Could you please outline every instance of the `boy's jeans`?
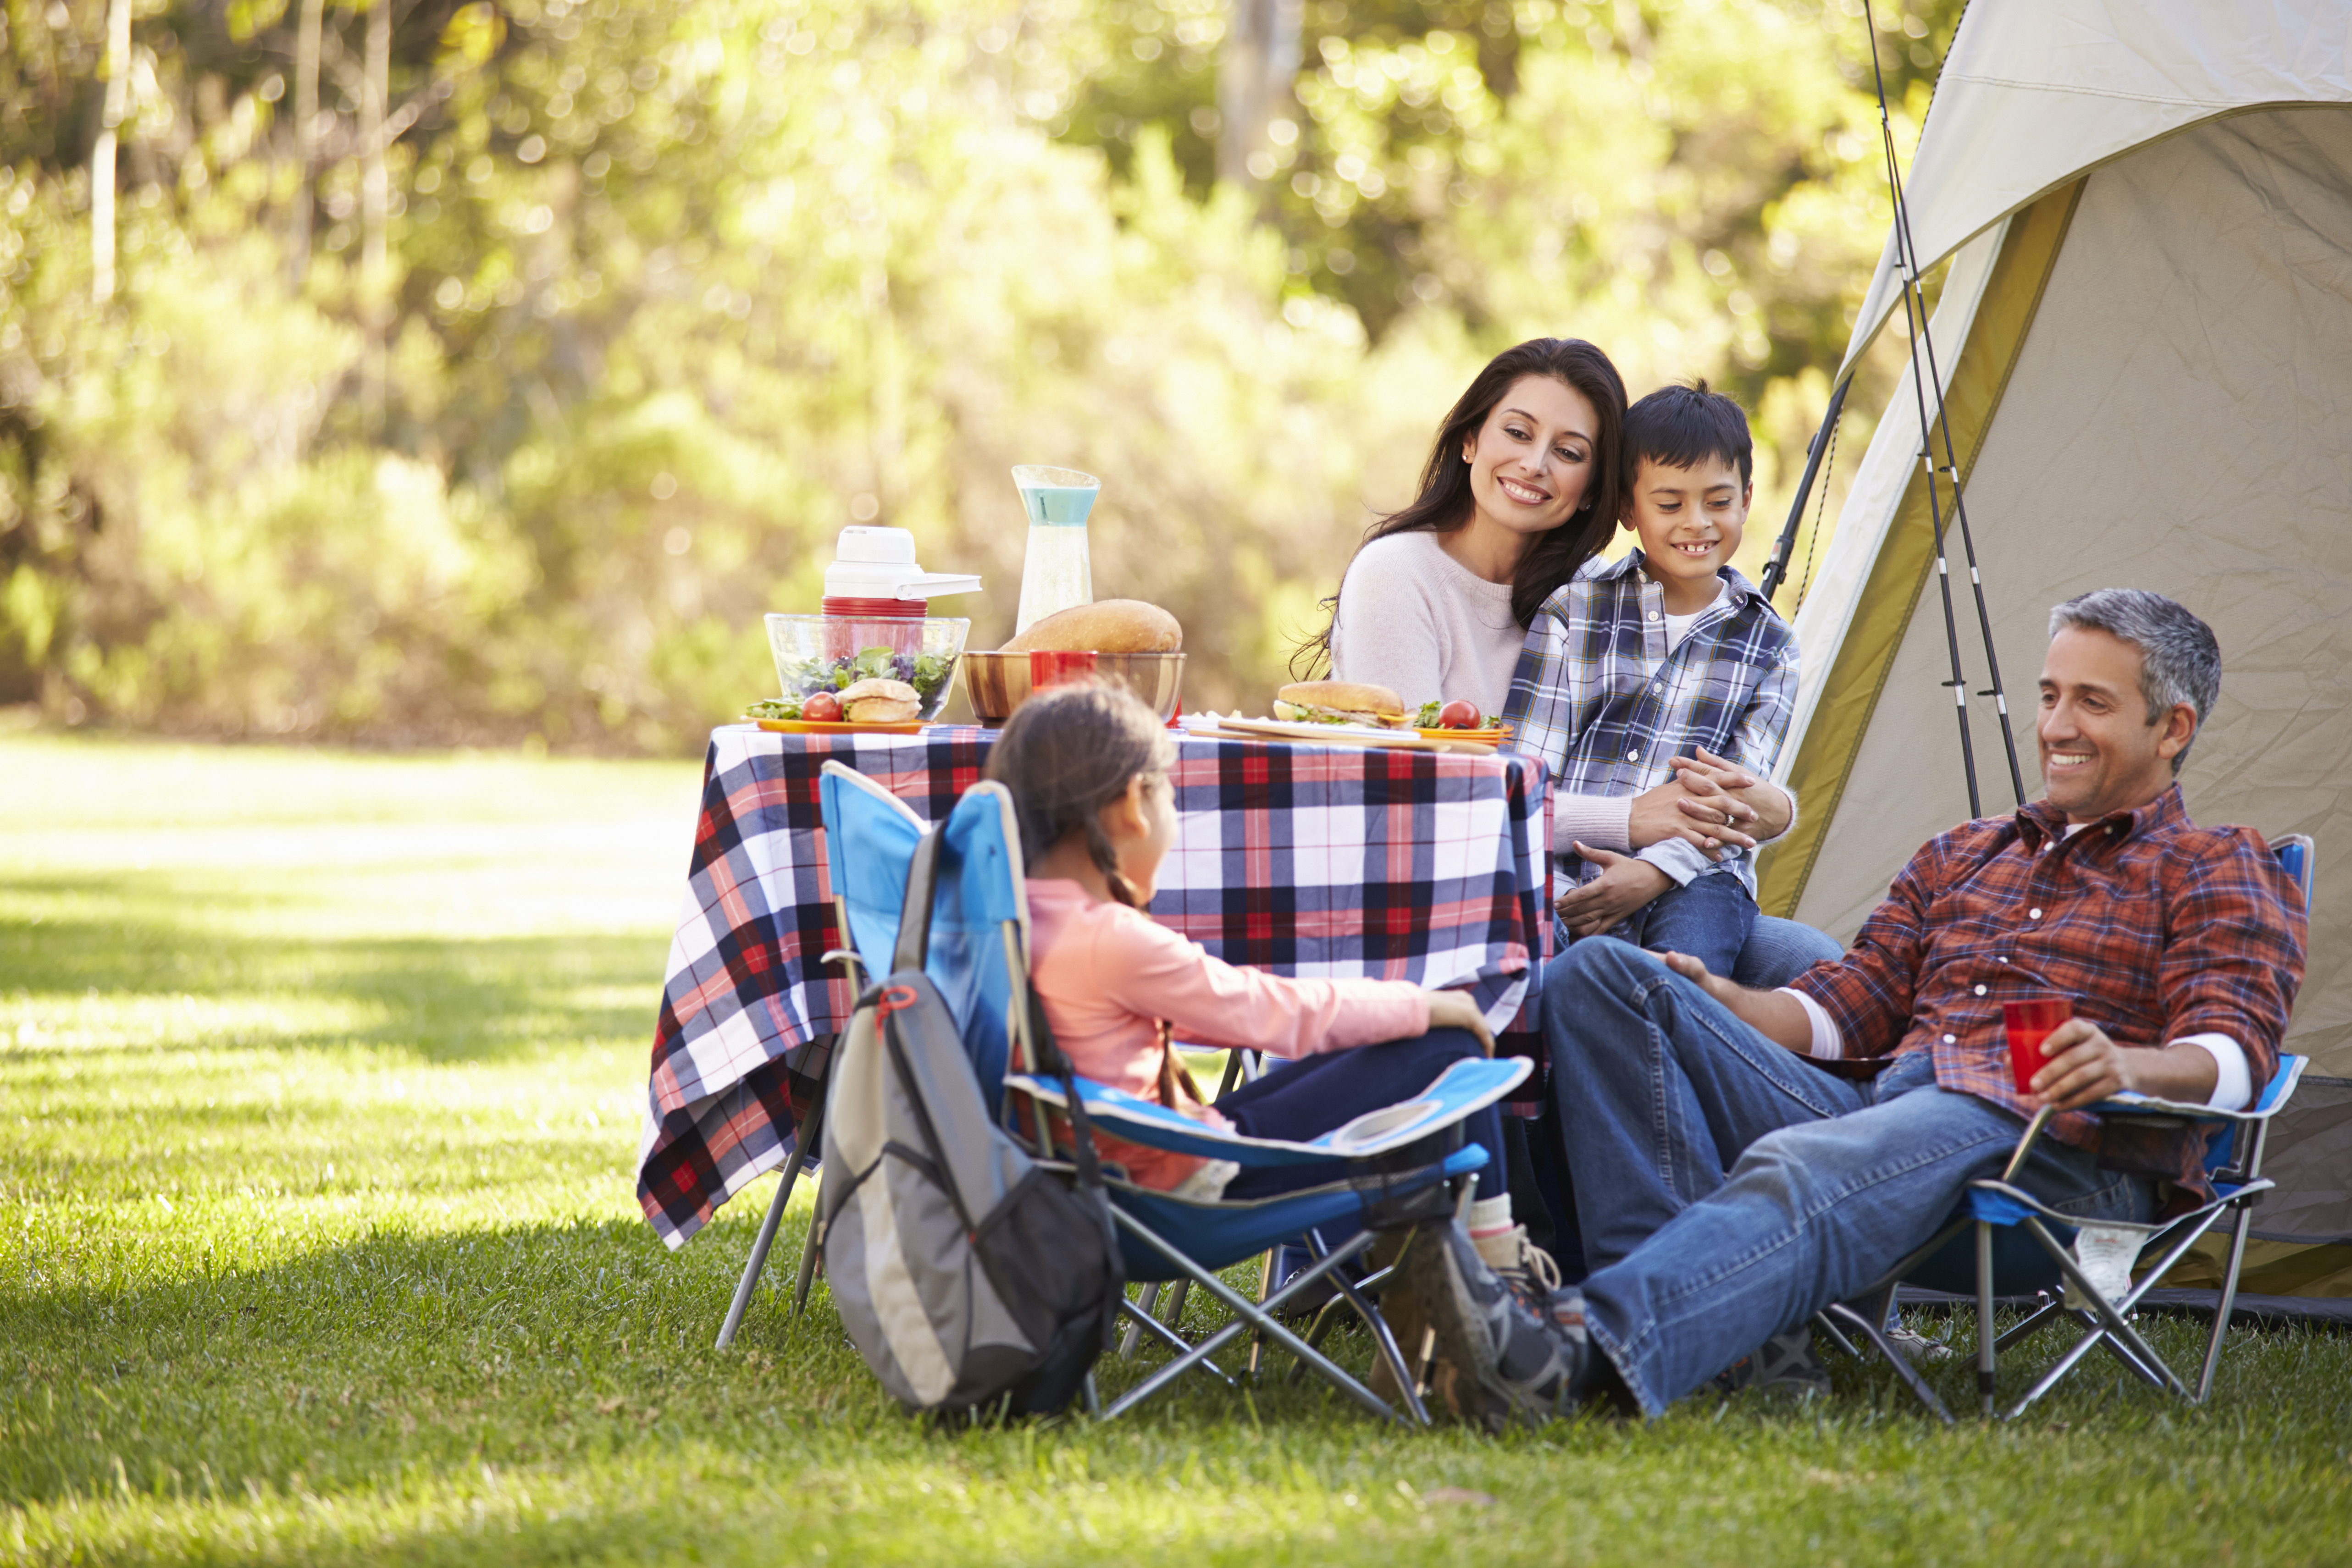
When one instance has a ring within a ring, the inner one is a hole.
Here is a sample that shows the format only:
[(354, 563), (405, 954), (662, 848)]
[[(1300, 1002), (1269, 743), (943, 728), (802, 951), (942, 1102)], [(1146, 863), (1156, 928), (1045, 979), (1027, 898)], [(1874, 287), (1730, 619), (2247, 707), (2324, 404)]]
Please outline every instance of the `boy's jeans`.
[(1759, 917), (1755, 900), (1736, 874), (1719, 873), (1694, 876), (1688, 883), (1668, 889), (1631, 916), (1615, 933), (1642, 949), (1684, 953), (1700, 958), (1713, 974), (1732, 975)]
[[(1928, 1239), (1954, 1212), (1969, 1180), (1999, 1175), (2022, 1131), (2021, 1119), (1991, 1103), (1937, 1088), (1926, 1052), (1906, 1053), (1870, 1083), (1832, 1077), (1766, 1039), (1647, 953), (1607, 938), (1579, 942), (1547, 972), (1541, 999), (1553, 1081), (1591, 1275), (1584, 1282), (1588, 1324), (1648, 1415), (1655, 1415), (1773, 1335), (1872, 1284), (1906, 1251)], [(2156, 1209), (2152, 1183), (2097, 1168), (2090, 1154), (2042, 1139), (2018, 1180), (2049, 1205), (2083, 1218), (2146, 1221)]]

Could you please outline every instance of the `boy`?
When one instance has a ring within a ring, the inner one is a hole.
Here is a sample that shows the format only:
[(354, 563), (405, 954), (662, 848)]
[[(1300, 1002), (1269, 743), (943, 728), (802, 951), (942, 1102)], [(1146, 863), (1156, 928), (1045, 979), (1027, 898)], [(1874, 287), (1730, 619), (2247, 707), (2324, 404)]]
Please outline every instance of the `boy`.
[(1755, 921), (1753, 848), (1787, 831), (1794, 801), (1761, 777), (1776, 757), (1794, 705), (1800, 650), (1790, 629), (1729, 561), (1740, 543), (1751, 496), (1752, 444), (1744, 411), (1702, 382), (1654, 391), (1630, 408), (1623, 429), (1629, 486), (1619, 520), (1640, 545), (1618, 562), (1591, 564), (1545, 601), (1531, 626), (1507, 712), (1514, 750), (1543, 758), (1555, 775), (1553, 847), (1573, 887), (1556, 904), (1570, 939), (1608, 933), (1649, 948), (1690, 954), (1717, 974), (1731, 974)]

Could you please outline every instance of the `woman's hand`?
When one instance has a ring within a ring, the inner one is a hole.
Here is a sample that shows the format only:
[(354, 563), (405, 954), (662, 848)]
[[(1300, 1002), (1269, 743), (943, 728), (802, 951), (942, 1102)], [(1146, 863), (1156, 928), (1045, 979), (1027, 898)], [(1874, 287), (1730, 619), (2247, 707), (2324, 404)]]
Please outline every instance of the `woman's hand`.
[(1670, 764), (1684, 792), (1678, 808), (1702, 826), (1701, 831), (1719, 831), (1736, 824), (1752, 829), (1755, 837), (1744, 839), (1743, 847), (1753, 848), (1758, 841), (1773, 840), (1787, 831), (1793, 819), (1793, 804), (1787, 793), (1745, 768), (1700, 747), (1694, 747), (1694, 757), (1675, 758)]
[(1726, 844), (1752, 849), (1756, 841), (1732, 824), (1755, 816), (1754, 808), (1716, 790), (1731, 803), (1727, 808), (1710, 804), (1698, 810), (1690, 810), (1691, 791), (1679, 776), (1633, 798), (1628, 818), (1628, 843), (1636, 851), (1674, 837), (1691, 843), (1712, 860), (1720, 858)]
[(1430, 993), (1429, 999), (1430, 1029), (1451, 1028), (1465, 1030), (1475, 1037), (1487, 1055), (1493, 1055), (1494, 1039), (1484, 1015), (1469, 993), (1460, 989), (1444, 989)]
[(1606, 931), (1674, 885), (1673, 879), (1655, 866), (1636, 858), (1574, 843), (1576, 853), (1604, 869), (1601, 876), (1566, 894), (1555, 902), (1555, 908), (1573, 936), (1579, 938)]

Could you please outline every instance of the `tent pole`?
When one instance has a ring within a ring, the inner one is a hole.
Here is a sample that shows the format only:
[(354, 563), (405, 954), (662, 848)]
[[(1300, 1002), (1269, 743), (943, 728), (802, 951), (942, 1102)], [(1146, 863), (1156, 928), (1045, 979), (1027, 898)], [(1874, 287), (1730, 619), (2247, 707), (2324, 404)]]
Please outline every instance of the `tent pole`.
[[(1983, 816), (1967, 705), (1969, 690), (1961, 662), (1949, 580), (1948, 560), (1933, 450), (1934, 428), (1928, 411), (1922, 348), (1926, 309), (1888, 112), (1870, 0), (1864, 0), (1865, 27), (1871, 50), (1882, 125), (1882, 143), (1894, 211), (1894, 225), (1910, 350), (1910, 364), (1921, 433), (1920, 460), (1925, 466), (1939, 591), (1946, 628), (1951, 680), (1946, 683), (1954, 692), (1970, 819)], [(1936, 392), (1938, 408), (1943, 404), (1940, 382)]]
[(1804, 509), (1852, 383), (1851, 375), (1834, 388), (1822, 420), (1810, 445), (1807, 462), (1783, 528), (1761, 576), (1760, 591), (1769, 602), (1785, 578)]

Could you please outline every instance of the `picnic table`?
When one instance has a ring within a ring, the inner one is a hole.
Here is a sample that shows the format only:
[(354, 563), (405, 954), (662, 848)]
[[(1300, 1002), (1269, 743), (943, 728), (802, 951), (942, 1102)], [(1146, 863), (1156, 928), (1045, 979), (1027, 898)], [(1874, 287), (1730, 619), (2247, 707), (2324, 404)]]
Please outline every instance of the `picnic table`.
[[(1226, 961), (1297, 977), (1404, 978), (1431, 987), (1465, 986), (1482, 1003), (1491, 1026), (1530, 1046), (1529, 981), (1550, 953), (1549, 799), (1541, 763), (1520, 758), (1182, 737), (1173, 772), (1179, 830), (1149, 913)], [(640, 1151), (637, 1193), (648, 1221), (669, 1247), (682, 1246), (728, 1197), (790, 1156), (794, 1126), (855, 1005), (846, 983), (820, 958), (844, 943), (832, 898), (817, 800), (822, 764), (835, 759), (882, 783), (928, 821), (939, 822), (981, 773), (996, 731), (933, 726), (916, 735), (783, 735), (744, 724), (713, 731), (682, 915), (667, 962)]]

